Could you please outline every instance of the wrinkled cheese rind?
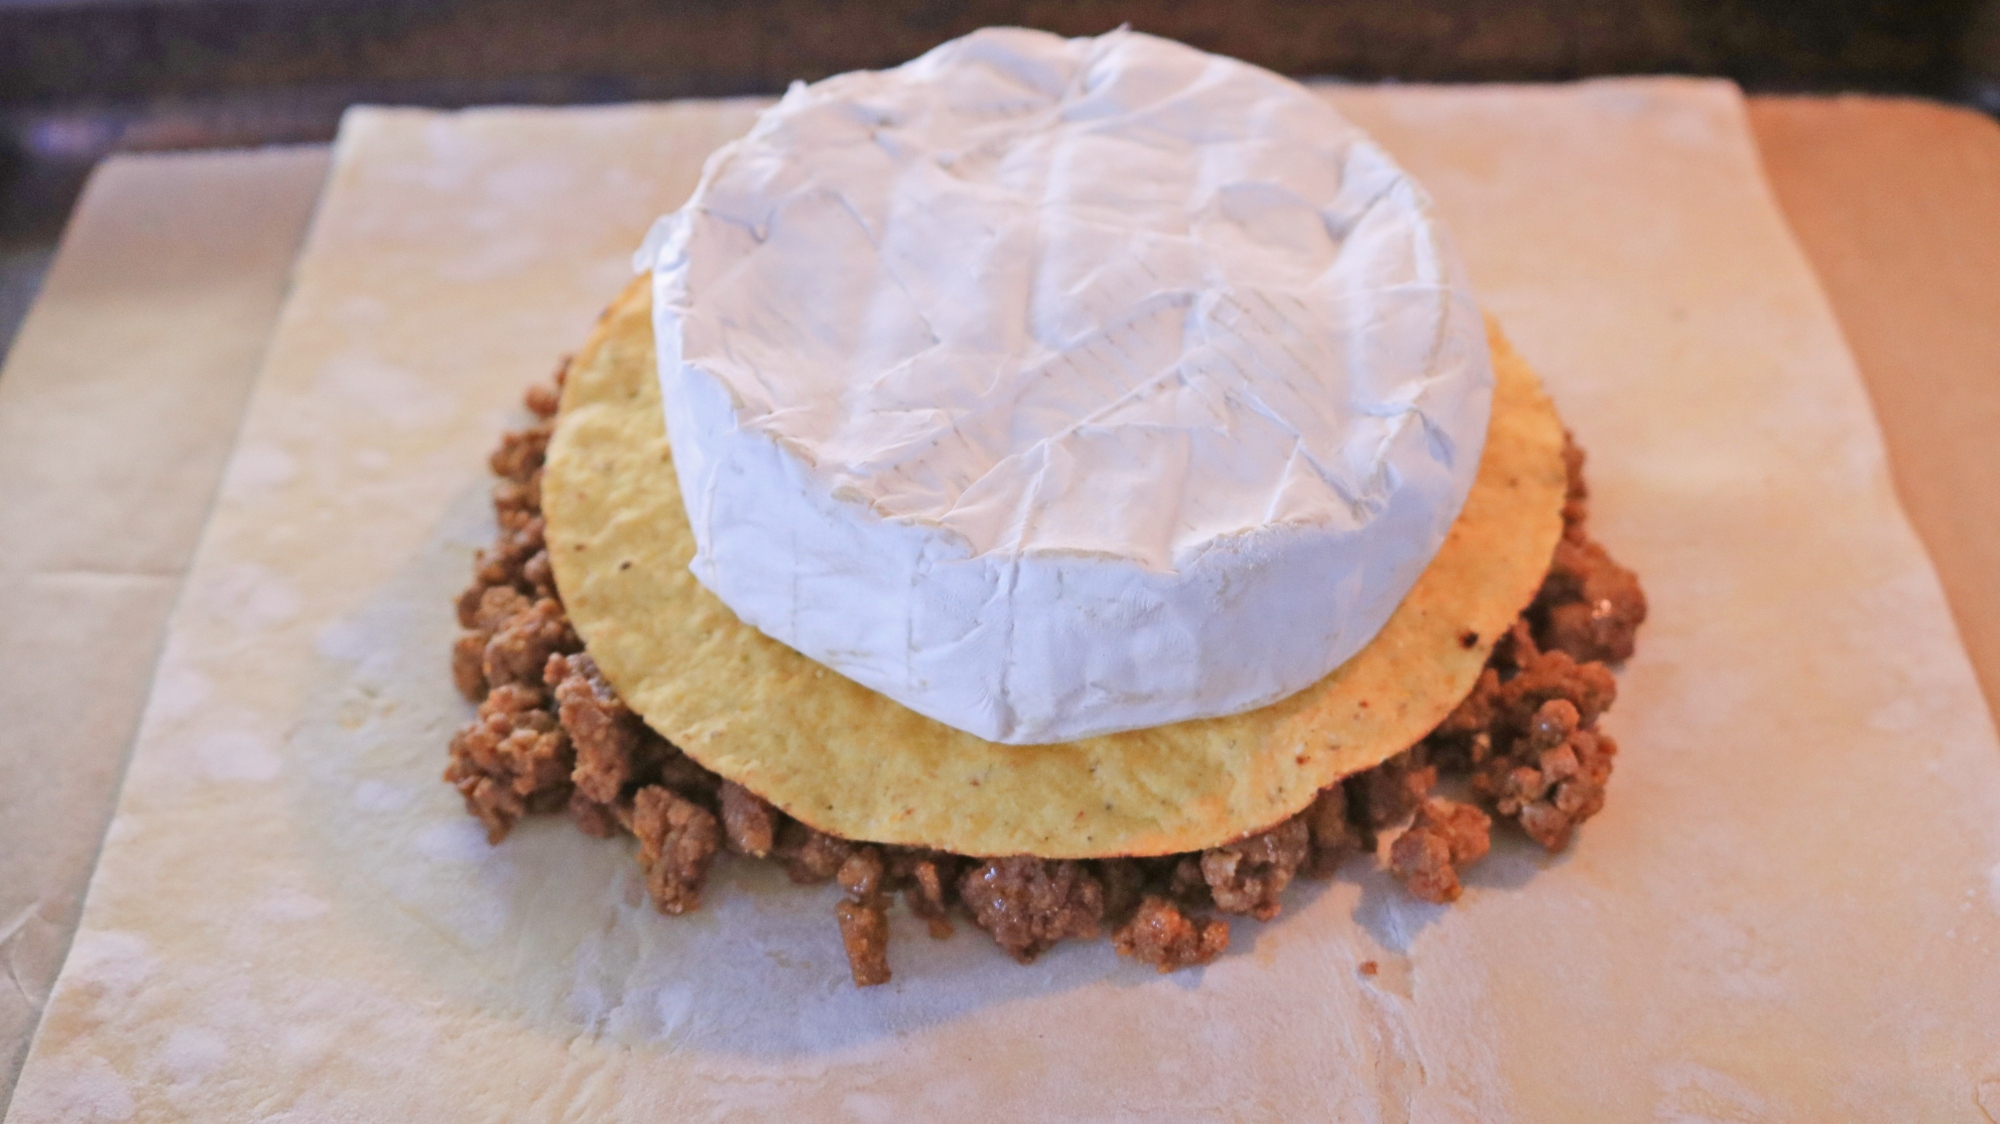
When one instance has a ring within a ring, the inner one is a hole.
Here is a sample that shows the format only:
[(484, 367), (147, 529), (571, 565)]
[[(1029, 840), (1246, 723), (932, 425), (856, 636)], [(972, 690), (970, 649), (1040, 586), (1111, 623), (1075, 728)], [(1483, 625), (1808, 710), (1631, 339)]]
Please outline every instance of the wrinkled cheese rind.
[(541, 490), (555, 580), (571, 619), (612, 687), (649, 725), (701, 763), (818, 829), (850, 839), (936, 848), (962, 854), (1080, 858), (1198, 851), (1268, 827), (1300, 811), (1323, 787), (1404, 751), (1436, 726), (1471, 689), (1498, 637), (1536, 594), (1559, 536), (1566, 485), (1562, 426), (1534, 374), (1495, 331), (1492, 341), (1496, 382), (1491, 422), (1476, 483), (1442, 547), (1380, 632), (1342, 667), (1295, 695), (1253, 711), (1053, 744), (1008, 746), (953, 729), (843, 677), (747, 626), (689, 572), (696, 545), (685, 517), (673, 450), (662, 431), (647, 288), (638, 282), (616, 302), (570, 365)]
[(660, 380), (702, 584), (759, 631), (927, 716), (990, 741), (1037, 744), (1243, 711), (1286, 697), (1325, 675), (1374, 636), (1439, 547), (1472, 482), (1486, 428), (1493, 379), (1477, 306), (1424, 193), (1369, 140), (1304, 88), (1260, 69), (1137, 33), (1078, 39), (1000, 28), (953, 41), (902, 67), (796, 86), (742, 139), (716, 152), (688, 206), (659, 223), (639, 259), (653, 270)]

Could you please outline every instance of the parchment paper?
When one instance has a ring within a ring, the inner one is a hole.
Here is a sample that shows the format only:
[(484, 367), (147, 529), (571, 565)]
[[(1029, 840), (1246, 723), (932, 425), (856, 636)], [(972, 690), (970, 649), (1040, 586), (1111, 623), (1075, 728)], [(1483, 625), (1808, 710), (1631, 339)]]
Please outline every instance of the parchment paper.
[(486, 529), (480, 456), (525, 380), (541, 374), (621, 281), (631, 241), (690, 186), (703, 154), (750, 120), (741, 103), (582, 111), (356, 114), (180, 607), (78, 938), (16, 1094), (9, 1120), (851, 1118), (1795, 1119), (2000, 1117), (2000, 752), (1930, 569), (1894, 503), (1867, 403), (1824, 301), (1764, 189), (1734, 90), (1720, 84), (1624, 81), (1563, 89), (1336, 91), (1331, 95), (1429, 184), (1458, 234), (1483, 292), (1591, 449), (1598, 533), (1644, 575), (1655, 610), (1608, 724), (1624, 746), (1608, 809), (1559, 860), (1503, 843), (1451, 909), (1416, 904), (1360, 862), (1265, 926), (1239, 921), (1232, 954), (1203, 972), (1158, 978), (1095, 944), (1061, 948), (1030, 970), (1014, 967), (973, 932), (936, 944), (900, 923), (890, 988), (851, 990), (825, 896), (759, 872), (726, 872), (702, 916), (655, 917), (623, 847), (539, 823), (492, 851), (436, 776), (449, 732), (465, 715), (444, 677), (452, 594)]

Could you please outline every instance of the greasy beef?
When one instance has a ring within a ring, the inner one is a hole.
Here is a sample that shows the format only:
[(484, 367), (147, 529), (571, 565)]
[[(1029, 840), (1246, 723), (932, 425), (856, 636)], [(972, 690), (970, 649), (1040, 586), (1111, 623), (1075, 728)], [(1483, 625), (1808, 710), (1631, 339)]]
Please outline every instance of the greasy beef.
[(1208, 963), (1227, 948), (1229, 940), (1228, 922), (1218, 919), (1186, 916), (1171, 900), (1158, 896), (1147, 896), (1140, 902), (1131, 918), (1112, 933), (1112, 942), (1120, 954), (1153, 966), (1161, 973)]
[(644, 873), (647, 888), (661, 913), (680, 914), (699, 907), (701, 890), (721, 840), (720, 826), (712, 813), (667, 788), (658, 785), (641, 788), (634, 797), (631, 830), (639, 841), (638, 863)]
[(1062, 939), (1097, 937), (1104, 910), (1103, 887), (1081, 861), (1045, 860), (1024, 855), (989, 860), (965, 872), (959, 883), (959, 896), (971, 913), (974, 923), (987, 931), (1001, 947), (1021, 963), (1028, 963)]

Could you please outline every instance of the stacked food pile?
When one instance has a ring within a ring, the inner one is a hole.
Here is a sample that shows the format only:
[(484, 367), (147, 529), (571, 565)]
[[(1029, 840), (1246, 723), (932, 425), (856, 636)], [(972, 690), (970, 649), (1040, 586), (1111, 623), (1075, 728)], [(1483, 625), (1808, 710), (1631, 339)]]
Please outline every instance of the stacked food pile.
[(1417, 896), (1450, 902), (1498, 814), (1553, 851), (1601, 807), (1616, 745), (1597, 728), (1646, 607), (1636, 581), (1588, 537), (1582, 463), (1534, 375), (1483, 317), (1426, 196), (1371, 142), (1303, 88), (1245, 65), (1130, 32), (1083, 40), (996, 29), (955, 41), (901, 68), (796, 87), (744, 138), (715, 154), (688, 206), (662, 220), (639, 257), (645, 270), (551, 385), (528, 393), (538, 424), (505, 438), (493, 458), (499, 536), (460, 602), (456, 681), (480, 713), (454, 740), (448, 775), (496, 843), (523, 814), (566, 810), (586, 832), (634, 834), (652, 897), (670, 914), (693, 909), (719, 852), (780, 861), (799, 882), (839, 880), (838, 920), (857, 984), (882, 983), (892, 896), (944, 936), (965, 915), (1025, 963), (1063, 938), (1099, 936), (1161, 970), (1208, 962), (1228, 945), (1227, 913), (1271, 919), (1296, 875), (1328, 876), (1359, 852), (1376, 852)]

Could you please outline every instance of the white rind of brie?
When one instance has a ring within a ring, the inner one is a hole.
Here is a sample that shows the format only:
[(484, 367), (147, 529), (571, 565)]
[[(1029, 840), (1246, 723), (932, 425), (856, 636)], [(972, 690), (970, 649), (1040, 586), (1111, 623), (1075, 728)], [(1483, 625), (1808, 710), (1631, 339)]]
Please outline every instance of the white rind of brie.
[(1377, 146), (1304, 87), (1258, 68), (1135, 32), (1072, 40), (1021, 29), (987, 29), (948, 43), (901, 67), (794, 86), (745, 136), (713, 154), (689, 203), (657, 223), (637, 261), (653, 271), (659, 370), (669, 436), (697, 549), (692, 574), (752, 627), (926, 716), (993, 742), (1038, 744), (1248, 710), (1312, 685), (1377, 633), (1437, 550), (1467, 495), (1482, 451), (1493, 382), (1483, 325), (1466, 276), (1425, 195)]

